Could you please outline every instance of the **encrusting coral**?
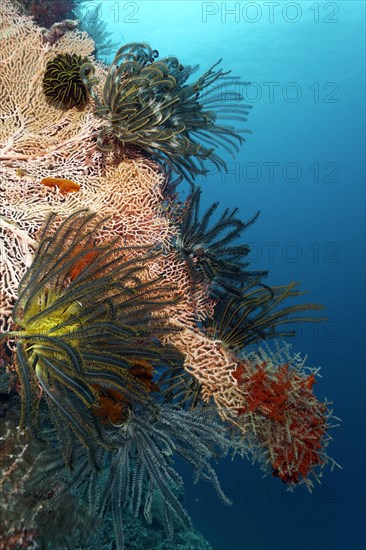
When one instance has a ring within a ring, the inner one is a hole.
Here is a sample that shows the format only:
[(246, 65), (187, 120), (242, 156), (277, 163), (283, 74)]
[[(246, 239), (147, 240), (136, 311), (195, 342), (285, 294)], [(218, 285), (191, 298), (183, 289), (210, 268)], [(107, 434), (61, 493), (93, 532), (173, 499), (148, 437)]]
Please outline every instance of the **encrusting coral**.
[[(284, 345), (275, 353), (264, 347), (249, 353), (246, 346), (277, 335), (287, 336), (280, 326), (292, 320), (318, 320), (296, 315), (317, 305), (282, 306), (285, 299), (300, 294), (292, 286), (271, 288), (262, 282), (266, 271), (246, 271), (248, 247), (236, 241), (255, 218), (244, 224), (234, 211), (226, 210), (215, 224), (210, 222), (216, 202), (199, 218), (199, 191), (192, 182), (207, 158), (224, 168), (215, 146), (233, 147), (243, 139), (230, 127), (217, 124), (215, 109), (220, 78), (228, 74), (213, 67), (193, 84), (186, 83), (196, 67), (182, 67), (174, 57), (157, 61), (157, 53), (145, 44), (131, 44), (121, 48), (110, 69), (93, 59), (93, 41), (69, 22), (55, 26), (51, 40), (30, 18), (20, 15), (10, 0), (4, 0), (0, 7), (1, 124), (0, 129), (0, 264), (1, 268), (0, 327), (4, 366), (16, 381), (11, 383), (12, 407), (31, 436), (26, 439), (30, 452), (39, 456), (27, 473), (27, 481), (11, 489), (8, 498), (20, 499), (21, 491), (29, 492), (38, 507), (28, 522), (29, 537), (42, 541), (46, 507), (36, 499), (50, 487), (49, 507), (62, 507), (69, 496), (89, 503), (88, 516), (102, 522), (112, 516), (117, 547), (123, 548), (125, 511), (150, 522), (156, 515), (171, 539), (175, 521), (190, 522), (177, 495), (183, 482), (173, 467), (176, 454), (194, 466), (195, 475), (212, 483), (222, 500), (226, 500), (209, 460), (230, 450), (257, 457), (289, 486), (304, 482), (311, 488), (311, 475), (329, 461), (325, 452), (331, 415), (329, 404), (319, 402), (312, 391), (317, 371), (307, 371), (305, 364)], [(191, 184), (191, 194), (185, 203), (179, 202), (169, 170), (182, 173)], [(47, 74), (61, 60), (71, 64), (71, 72), (66, 77)], [(61, 86), (61, 100), (50, 100), (56, 80)], [(0, 470), (10, 488), (16, 472), (7, 478), (8, 461)], [(211, 84), (213, 95), (200, 102), (200, 92)], [(24, 462), (21, 449), (15, 466), (23, 477)], [(20, 535), (7, 525), (3, 540)], [(242, 121), (243, 111), (230, 104), (231, 113)], [(153, 506), (157, 493), (162, 500), (159, 516)], [(27, 525), (20, 524), (24, 538)], [(40, 468), (46, 455), (49, 464)]]

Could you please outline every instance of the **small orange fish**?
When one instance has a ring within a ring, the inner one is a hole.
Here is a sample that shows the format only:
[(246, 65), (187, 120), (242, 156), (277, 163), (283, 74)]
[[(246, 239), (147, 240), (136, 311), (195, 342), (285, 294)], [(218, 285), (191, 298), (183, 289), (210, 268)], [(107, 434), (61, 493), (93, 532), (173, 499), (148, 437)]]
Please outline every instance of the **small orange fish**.
[(51, 177), (42, 178), (40, 183), (48, 187), (58, 187), (62, 195), (64, 195), (73, 192), (78, 192), (80, 188), (80, 185), (71, 180), (65, 178)]

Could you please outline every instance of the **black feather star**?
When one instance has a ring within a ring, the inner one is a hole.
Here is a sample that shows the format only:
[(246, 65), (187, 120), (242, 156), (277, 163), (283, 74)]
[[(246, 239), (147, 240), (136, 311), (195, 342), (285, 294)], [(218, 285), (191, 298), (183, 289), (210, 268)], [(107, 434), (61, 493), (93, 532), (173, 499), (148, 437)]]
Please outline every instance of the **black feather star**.
[[(226, 292), (217, 293), (218, 300), (215, 309), (213, 318), (207, 321), (206, 326), (208, 336), (221, 340), (225, 346), (234, 351), (239, 352), (247, 346), (267, 339), (295, 337), (297, 333), (297, 324), (305, 322), (323, 322), (324, 318), (308, 316), (305, 312), (323, 310), (323, 306), (312, 303), (304, 304), (300, 303), (283, 306), (284, 301), (301, 296), (306, 293), (298, 289), (298, 283), (291, 283), (285, 286), (272, 287), (262, 284), (257, 281), (253, 281), (241, 290), (240, 295), (234, 296)], [(287, 325), (290, 325), (290, 330), (285, 330)]]
[(62, 53), (48, 61), (44, 75), (43, 82), (43, 91), (48, 102), (58, 108), (69, 109), (76, 106), (82, 106), (88, 101), (88, 94), (87, 89), (80, 77), (80, 69), (82, 65), (89, 62), (88, 58), (83, 58), (76, 54)]
[(227, 208), (217, 221), (211, 224), (211, 219), (219, 205), (216, 201), (207, 210), (201, 218), (199, 211), (201, 188), (195, 187), (188, 201), (175, 245), (178, 252), (187, 263), (193, 282), (204, 275), (212, 284), (212, 291), (215, 292), (218, 287), (224, 288), (231, 293), (238, 294), (242, 285), (247, 282), (256, 279), (260, 279), (268, 274), (264, 271), (247, 271), (249, 263), (244, 259), (250, 252), (249, 246), (245, 244), (237, 244), (233, 242), (240, 238), (243, 231), (250, 227), (258, 218), (259, 212), (247, 222), (243, 222), (236, 215), (239, 209), (235, 208), (231, 211)]

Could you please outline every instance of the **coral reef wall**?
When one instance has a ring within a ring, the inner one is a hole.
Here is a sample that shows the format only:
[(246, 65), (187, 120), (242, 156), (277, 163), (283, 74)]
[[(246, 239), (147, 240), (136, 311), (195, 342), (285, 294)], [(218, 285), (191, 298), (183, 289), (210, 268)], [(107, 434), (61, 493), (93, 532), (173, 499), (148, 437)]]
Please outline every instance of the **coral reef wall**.
[[(0, 328), (6, 331), (8, 318), (16, 296), (16, 290), (26, 267), (30, 264), (34, 247), (34, 238), (49, 212), (56, 211), (62, 218), (83, 207), (110, 217), (104, 229), (105, 237), (118, 234), (121, 238), (120, 244), (160, 244), (166, 248), (177, 229), (170, 222), (163, 205), (162, 189), (165, 183), (165, 176), (159, 166), (134, 151), (120, 151), (105, 157), (95, 148), (95, 138), (100, 122), (94, 116), (90, 104), (83, 109), (60, 110), (47, 102), (42, 89), (42, 78), (48, 61), (60, 53), (75, 53), (89, 57), (94, 48), (93, 42), (84, 32), (67, 32), (54, 43), (48, 39), (46, 34), (28, 18), (19, 16), (7, 0), (1, 6), (1, 70), (2, 74), (1, 97), (0, 159), (1, 167), (1, 228), (2, 242), (1, 267), (2, 285)], [(187, 291), (188, 277), (183, 263), (173, 253), (164, 259), (164, 266), (150, 266), (154, 274), (164, 269), (164, 275)], [(79, 191), (65, 194), (57, 187), (44, 186), (45, 179), (66, 178), (80, 186)], [(178, 317), (188, 322), (193, 318), (197, 309), (204, 315), (204, 298), (197, 296), (201, 308), (195, 308), (187, 299), (186, 308), (180, 302)], [(97, 77), (103, 78), (104, 68), (98, 65)]]
[[(170, 317), (185, 327), (184, 341), (172, 335), (176, 345), (182, 344), (182, 351), (189, 354), (189, 365), (196, 364), (200, 368), (199, 360), (195, 353), (198, 338), (206, 342), (216, 366), (215, 371), (205, 369), (204, 383), (208, 386), (206, 395), (216, 394), (219, 378), (230, 379), (226, 366), (230, 362), (223, 347), (217, 344), (212, 348), (212, 342), (203, 335), (196, 335), (196, 321), (212, 314), (213, 303), (203, 282), (192, 286), (186, 264), (169, 245), (178, 228), (169, 217), (169, 210), (164, 201), (163, 190), (166, 183), (166, 175), (157, 164), (134, 150), (123, 149), (104, 156), (94, 145), (100, 122), (93, 114), (90, 104), (83, 109), (60, 110), (48, 104), (42, 89), (42, 79), (48, 61), (60, 53), (74, 53), (92, 58), (93, 42), (85, 33), (76, 31), (66, 32), (54, 41), (28, 17), (19, 15), (9, 0), (1, 3), (1, 70), (2, 74), (0, 148), (1, 183), (0, 227), (1, 235), (1, 305), (0, 328), (3, 332), (9, 328), (11, 310), (17, 297), (19, 281), (32, 260), (35, 247), (35, 238), (48, 214), (55, 211), (64, 218), (82, 207), (109, 217), (103, 229), (103, 238), (120, 236), (120, 245), (161, 245), (167, 254), (149, 265), (150, 277), (161, 276), (176, 289), (173, 293), (180, 298), (175, 306), (169, 306)], [(63, 193), (58, 186), (48, 187), (41, 182), (47, 178), (67, 178), (81, 187), (77, 192)], [(102, 80), (105, 75), (104, 67), (95, 63), (97, 70), (96, 77)], [(232, 377), (231, 386), (237, 382)], [(201, 373), (198, 381), (204, 380)], [(207, 363), (203, 353), (202, 360)]]
[[(285, 322), (315, 319), (290, 316), (319, 306), (302, 304), (278, 310), (284, 300), (301, 295), (294, 284), (273, 289), (261, 282), (267, 273), (246, 271), (249, 246), (234, 243), (259, 215), (244, 223), (229, 208), (211, 225), (217, 202), (199, 219), (199, 191), (192, 182), (209, 157), (224, 169), (226, 165), (215, 152), (217, 146), (243, 140), (230, 125), (218, 125), (215, 98), (200, 102), (200, 93), (212, 84), (214, 92), (229, 73), (214, 66), (195, 82), (186, 84), (196, 67), (184, 67), (173, 57), (154, 62), (159, 53), (144, 44), (125, 45), (108, 69), (93, 57), (94, 42), (70, 20), (42, 30), (31, 18), (20, 14), (11, 0), (2, 0), (0, 8), (0, 384), (12, 388), (0, 392), (14, 414), (12, 425), (17, 425), (21, 399), (20, 425), (32, 431), (39, 424), (46, 427), (51, 465), (45, 467), (46, 482), (52, 484), (51, 501), (61, 486), (64, 492), (84, 484), (95, 498), (94, 513), (104, 521), (111, 509), (119, 547), (123, 547), (122, 517), (124, 505), (138, 517), (141, 507), (148, 524), (152, 521), (153, 492), (160, 494), (167, 534), (174, 532), (170, 512), (189, 524), (189, 517), (178, 500), (183, 481), (172, 467), (171, 455), (178, 454), (196, 469), (196, 474), (213, 483), (221, 499), (228, 503), (210, 462), (218, 445), (223, 456), (229, 450), (260, 460), (289, 486), (303, 482), (312, 487), (308, 474), (330, 461), (325, 452), (331, 410), (312, 393), (317, 370), (308, 368), (299, 356), (291, 354), (289, 345), (277, 346), (275, 353), (265, 346), (250, 354), (246, 345), (277, 335), (275, 328)], [(47, 70), (51, 95), (58, 85), (52, 72), (60, 57), (68, 61), (82, 60), (71, 86), (85, 85), (86, 102), (61, 108), (46, 97), (44, 81)], [(180, 168), (191, 177), (192, 196), (182, 205), (169, 171)], [(0, 454), (0, 489), (16, 478), (6, 453)], [(4, 422), (0, 440), (18, 448)], [(7, 525), (7, 538), (26, 532), (26, 521), (19, 533)], [(42, 450), (32, 450), (43, 465)], [(103, 132), (108, 134), (108, 147), (103, 147)], [(201, 138), (214, 147), (201, 148)], [(61, 475), (60, 486), (55, 480), (57, 471)], [(247, 113), (235, 105), (233, 112)], [(103, 118), (110, 124), (106, 133)], [(19, 448), (19, 464), (24, 458)]]
[[(10, 0), (1, 2), (1, 36), (0, 63), (2, 76), (0, 92), (1, 117), (0, 138), (1, 194), (0, 214), (1, 256), (1, 300), (0, 329), (5, 332), (11, 324), (11, 310), (16, 300), (19, 281), (32, 260), (39, 230), (50, 212), (56, 212), (62, 220), (83, 207), (107, 218), (100, 231), (100, 240), (116, 238), (118, 246), (158, 246), (163, 253), (150, 261), (146, 267), (145, 279), (162, 278), (169, 290), (172, 301), (166, 309), (173, 331), (164, 336), (165, 343), (172, 343), (185, 356), (185, 367), (197, 380), (202, 388), (201, 395), (206, 402), (213, 398), (221, 416), (236, 423), (244, 394), (236, 375), (241, 360), (218, 339), (213, 340), (200, 330), (198, 323), (212, 316), (216, 300), (209, 292), (209, 285), (203, 277), (193, 281), (186, 263), (173, 244), (179, 230), (179, 209), (167, 200), (164, 191), (169, 182), (165, 170), (136, 148), (117, 146), (106, 155), (95, 146), (102, 121), (94, 115), (92, 103), (66, 110), (55, 107), (48, 102), (43, 92), (42, 81), (48, 62), (59, 54), (75, 54), (93, 61), (95, 69), (93, 91), (100, 95), (108, 70), (93, 58), (94, 42), (84, 33), (73, 29), (69, 20), (48, 31), (37, 26), (31, 18), (19, 14)], [(245, 422), (238, 423), (245, 432)]]

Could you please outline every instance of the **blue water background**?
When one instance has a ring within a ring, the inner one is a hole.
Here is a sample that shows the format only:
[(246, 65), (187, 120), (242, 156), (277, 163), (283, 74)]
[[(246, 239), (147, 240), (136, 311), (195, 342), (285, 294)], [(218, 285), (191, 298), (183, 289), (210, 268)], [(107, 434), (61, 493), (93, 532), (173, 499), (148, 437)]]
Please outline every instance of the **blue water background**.
[(254, 269), (270, 269), (270, 284), (285, 284), (291, 281), (301, 281), (308, 294), (303, 300), (325, 304), (328, 321), (321, 326), (302, 327), (293, 349), (308, 355), (308, 365), (322, 367), (322, 378), (316, 386), (317, 396), (334, 401), (334, 413), (342, 418), (341, 426), (333, 431), (334, 440), (328, 452), (344, 469), (324, 470), (323, 483), (310, 494), (302, 487), (290, 494), (280, 481), (270, 476), (263, 478), (259, 468), (241, 460), (223, 461), (218, 468), (223, 485), (234, 501), (232, 508), (225, 507), (206, 485), (192, 486), (188, 470), (183, 469), (187, 482), (186, 504), (196, 526), (217, 550), (361, 550), (365, 549), (365, 322), (364, 318), (365, 186), (364, 172), (365, 130), (364, 113), (365, 81), (365, 18), (363, 1), (331, 2), (242, 2), (148, 1), (120, 2), (103, 0), (100, 13), (117, 43), (146, 41), (163, 56), (174, 54), (185, 64), (200, 64), (202, 72), (222, 57), (224, 67), (254, 84), (246, 90), (253, 106), (246, 126), (253, 131), (235, 161), (227, 156), (229, 175), (214, 173), (197, 181), (203, 188), (203, 206), (218, 200), (223, 208), (238, 206), (242, 217), (247, 219), (260, 209), (260, 219), (245, 235), (253, 250), (251, 257)]

